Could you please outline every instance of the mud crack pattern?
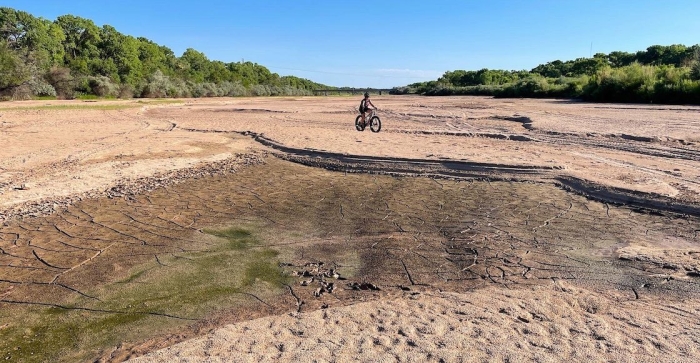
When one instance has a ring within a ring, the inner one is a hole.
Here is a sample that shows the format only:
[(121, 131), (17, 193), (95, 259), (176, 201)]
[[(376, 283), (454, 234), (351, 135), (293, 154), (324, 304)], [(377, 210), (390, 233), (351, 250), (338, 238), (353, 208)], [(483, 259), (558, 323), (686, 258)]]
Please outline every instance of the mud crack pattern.
[(95, 315), (139, 314), (187, 325), (203, 317), (190, 308), (150, 305), (142, 301), (126, 301), (115, 298), (115, 291), (148, 284), (134, 274), (134, 267), (147, 266), (143, 273), (164, 273), (178, 260), (191, 259), (217, 248), (217, 243), (202, 231), (211, 227), (255, 225), (261, 242), (248, 252), (252, 254), (274, 250), (279, 271), (291, 275), (294, 267), (321, 260), (353, 282), (377, 285), (382, 290), (371, 291), (336, 288), (332, 294), (313, 294), (317, 286), (290, 285), (276, 290), (245, 289), (228, 291), (238, 300), (226, 300), (230, 307), (243, 301), (247, 302), (234, 320), (282, 312), (311, 310), (330, 305), (343, 305), (388, 293), (434, 288), (459, 292), (496, 284), (508, 288), (564, 280), (598, 290), (614, 289), (623, 291), (627, 299), (634, 300), (651, 293), (696, 298), (700, 290), (692, 254), (688, 264), (668, 265), (653, 259), (619, 257), (618, 249), (627, 246), (681, 240), (697, 243), (698, 219), (638, 213), (595, 202), (546, 184), (478, 181), (456, 181), (341, 173), (303, 166), (269, 157), (264, 165), (246, 167), (230, 175), (206, 177), (124, 198), (84, 200), (54, 215), (13, 220), (0, 230), (0, 304), (3, 308), (2, 323), (12, 325), (10, 317), (44, 308), (80, 310), (82, 319), (93, 319)]

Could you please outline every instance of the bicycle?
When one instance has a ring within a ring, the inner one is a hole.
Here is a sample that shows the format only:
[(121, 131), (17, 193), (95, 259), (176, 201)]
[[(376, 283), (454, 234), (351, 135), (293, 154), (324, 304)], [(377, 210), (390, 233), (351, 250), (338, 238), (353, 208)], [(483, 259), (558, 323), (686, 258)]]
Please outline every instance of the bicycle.
[(365, 117), (365, 121), (362, 120), (362, 115), (358, 115), (355, 121), (355, 126), (357, 131), (362, 131), (366, 128), (367, 124), (366, 120), (369, 119), (370, 130), (375, 133), (381, 131), (381, 122), (380, 118), (376, 114), (376, 109), (372, 109)]

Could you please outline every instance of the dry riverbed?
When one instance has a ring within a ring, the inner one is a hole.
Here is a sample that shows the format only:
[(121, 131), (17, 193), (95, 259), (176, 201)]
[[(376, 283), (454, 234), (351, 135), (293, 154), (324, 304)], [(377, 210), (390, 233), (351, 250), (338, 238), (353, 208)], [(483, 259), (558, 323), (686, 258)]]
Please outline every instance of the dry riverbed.
[(696, 361), (700, 355), (700, 197), (700, 107), (592, 104), (555, 100), (495, 100), (491, 98), (376, 96), (383, 125), (381, 133), (354, 131), (355, 98), (337, 97), (116, 101), (51, 101), (13, 102), (0, 104), (0, 320), (0, 354), (9, 361), (82, 360), (120, 361), (139, 357), (138, 361), (265, 360), (432, 360), (436, 361), (531, 360)]

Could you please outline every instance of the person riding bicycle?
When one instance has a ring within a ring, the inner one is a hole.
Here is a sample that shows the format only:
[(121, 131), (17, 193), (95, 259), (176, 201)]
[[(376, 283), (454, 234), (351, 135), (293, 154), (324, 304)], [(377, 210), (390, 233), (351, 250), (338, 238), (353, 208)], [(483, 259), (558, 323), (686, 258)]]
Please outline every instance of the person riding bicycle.
[(376, 110), (376, 106), (374, 106), (370, 100), (370, 97), (368, 92), (364, 93), (364, 98), (361, 102), (359, 111), (360, 111), (362, 117), (362, 121), (363, 127), (366, 123), (366, 112), (370, 110), (369, 106), (373, 106), (371, 107)]

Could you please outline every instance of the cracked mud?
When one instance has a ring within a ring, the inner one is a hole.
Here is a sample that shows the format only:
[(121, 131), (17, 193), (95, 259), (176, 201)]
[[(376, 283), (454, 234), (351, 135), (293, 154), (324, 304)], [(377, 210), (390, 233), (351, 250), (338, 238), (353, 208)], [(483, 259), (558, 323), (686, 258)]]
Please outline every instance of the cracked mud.
[[(568, 280), (593, 289), (625, 291), (628, 299), (669, 294), (697, 299), (700, 288), (696, 266), (637, 259), (625, 247), (679, 239), (696, 240), (697, 219), (642, 214), (601, 204), (547, 185), (505, 182), (455, 181), (334, 173), (269, 158), (264, 165), (245, 168), (234, 174), (183, 183), (128, 199), (102, 199), (80, 202), (64, 211), (44, 218), (30, 218), (11, 223), (0, 231), (3, 317), (22, 316), (3, 329), (6, 343), (12, 332), (28, 328), (40, 335), (11, 342), (31, 351), (33, 345), (61, 338), (57, 332), (42, 332), (40, 327), (70, 321), (76, 326), (71, 338), (89, 345), (114, 344), (126, 335), (136, 340), (145, 338), (125, 330), (139, 322), (161, 327), (161, 334), (176, 325), (185, 327), (215, 311), (212, 305), (233, 309), (226, 321), (241, 319), (243, 314), (267, 315), (286, 312), (316, 310), (325, 304), (344, 305), (378, 294), (428, 288), (459, 292), (494, 285), (512, 287)], [(313, 293), (321, 286), (291, 281), (292, 272), (310, 262), (327, 264), (350, 282), (380, 285), (381, 291), (353, 289), (351, 283), (336, 283), (337, 289), (328, 294)], [(221, 253), (227, 249), (206, 230), (235, 225), (260, 240), (233, 252), (245, 251), (245, 255)], [(244, 283), (249, 255), (258, 253), (270, 276)], [(121, 325), (97, 337), (85, 335), (107, 320), (126, 320)], [(210, 266), (207, 276), (197, 274), (204, 263)], [(199, 284), (196, 277), (218, 280)], [(179, 281), (183, 274), (194, 276), (192, 280)], [(201, 304), (196, 310), (182, 300)]]

